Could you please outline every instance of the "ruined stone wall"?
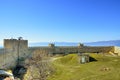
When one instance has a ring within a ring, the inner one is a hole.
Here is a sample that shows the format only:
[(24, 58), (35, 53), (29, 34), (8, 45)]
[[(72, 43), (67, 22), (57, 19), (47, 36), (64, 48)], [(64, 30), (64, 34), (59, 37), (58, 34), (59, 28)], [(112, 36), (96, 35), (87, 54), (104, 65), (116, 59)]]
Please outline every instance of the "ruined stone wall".
[(120, 47), (115, 46), (114, 49), (114, 53), (118, 55), (119, 57), (120, 55)]
[(73, 46), (62, 46), (64, 47), (60, 46), (56, 46), (58, 47), (54, 47), (54, 53), (74, 53), (78, 52), (78, 47), (76, 46), (77, 47)]
[(103, 46), (97, 47), (93, 47), (87, 46), (79, 47), (75, 46), (77, 47), (73, 46), (70, 46), (72, 47), (55, 47), (55, 53), (72, 53), (81, 52), (86, 53), (84, 52), (93, 53), (101, 53), (101, 52), (105, 53), (114, 52), (114, 46), (110, 46), (104, 47), (105, 46), (101, 47)]
[(84, 47), (79, 48), (79, 52), (84, 52), (97, 53), (106, 53), (113, 52), (114, 54), (114, 46), (99, 46), (93, 47), (89, 46), (88, 48), (88, 46), (84, 46)]

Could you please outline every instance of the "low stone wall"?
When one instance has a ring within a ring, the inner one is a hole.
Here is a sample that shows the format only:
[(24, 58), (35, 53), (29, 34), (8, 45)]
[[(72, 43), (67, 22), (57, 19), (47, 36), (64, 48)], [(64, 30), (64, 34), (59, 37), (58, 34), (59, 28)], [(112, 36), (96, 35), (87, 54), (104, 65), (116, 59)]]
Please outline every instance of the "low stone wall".
[(53, 53), (54, 52), (54, 48), (48, 47), (29, 47), (28, 51), (29, 53), (27, 54), (32, 55), (35, 51), (39, 51), (40, 54), (42, 51), (43, 51), (47, 53)]
[(90, 47), (86, 46), (81, 48), (80, 47), (79, 52), (83, 52), (94, 53), (106, 53), (113, 52), (114, 54), (114, 46), (102, 46)]
[(43, 50), (48, 52), (49, 53), (59, 54), (62, 53), (60, 54), (64, 53), (62, 54), (69, 53), (76, 53), (80, 52), (85, 53), (107, 53), (111, 52), (114, 53), (114, 49), (115, 51), (114, 46), (108, 46), (104, 47), (106, 46), (101, 47), (103, 46), (98, 47), (94, 47), (86, 46), (82, 47), (72, 46), (57, 46), (55, 47), (35, 47), (29, 48), (29, 51), (31, 51), (31, 53), (34, 52), (34, 51), (39, 49), (39, 51), (42, 51)]

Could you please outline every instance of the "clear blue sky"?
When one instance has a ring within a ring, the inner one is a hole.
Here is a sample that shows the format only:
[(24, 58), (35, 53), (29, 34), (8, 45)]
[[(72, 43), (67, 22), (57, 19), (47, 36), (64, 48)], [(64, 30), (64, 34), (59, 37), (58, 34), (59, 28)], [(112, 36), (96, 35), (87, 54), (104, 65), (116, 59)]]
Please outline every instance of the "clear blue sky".
[(0, 0), (0, 43), (2, 43), (3, 39), (6, 38), (12, 38), (10, 37), (16, 38), (20, 36), (21, 36), (25, 39), (27, 39), (31, 42), (52, 42), (57, 41), (62, 42), (60, 41), (71, 42), (89, 42), (94, 41), (113, 40), (120, 39), (120, 0)]

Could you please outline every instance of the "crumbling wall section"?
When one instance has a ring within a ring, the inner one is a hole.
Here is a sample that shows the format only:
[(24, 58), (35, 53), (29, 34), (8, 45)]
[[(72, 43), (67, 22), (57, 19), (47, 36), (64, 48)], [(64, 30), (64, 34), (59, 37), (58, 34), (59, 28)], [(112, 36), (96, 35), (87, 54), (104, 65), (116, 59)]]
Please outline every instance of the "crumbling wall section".
[(83, 52), (96, 53), (107, 53), (111, 52), (114, 53), (114, 46), (97, 46), (93, 47), (89, 46), (86, 46), (79, 48), (79, 52)]
[(120, 47), (115, 46), (114, 49), (114, 53), (118, 55), (119, 57), (120, 55)]

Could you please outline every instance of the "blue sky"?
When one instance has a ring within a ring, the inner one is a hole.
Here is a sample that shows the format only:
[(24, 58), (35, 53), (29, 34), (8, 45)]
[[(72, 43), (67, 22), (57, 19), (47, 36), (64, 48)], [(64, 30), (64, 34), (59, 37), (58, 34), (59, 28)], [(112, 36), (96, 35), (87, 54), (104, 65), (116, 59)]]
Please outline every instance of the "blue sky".
[(56, 41), (61, 42), (89, 42), (96, 41), (113, 40), (120, 39), (120, 31), (119, 33), (120, 27), (120, 0), (0, 0), (0, 43), (2, 43), (4, 38), (12, 38), (10, 37), (16, 38), (20, 36), (21, 36), (25, 39), (27, 39), (31, 42), (52, 42)]

